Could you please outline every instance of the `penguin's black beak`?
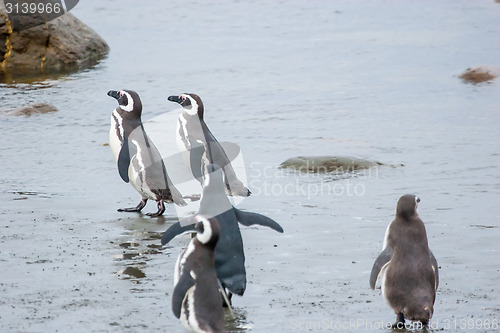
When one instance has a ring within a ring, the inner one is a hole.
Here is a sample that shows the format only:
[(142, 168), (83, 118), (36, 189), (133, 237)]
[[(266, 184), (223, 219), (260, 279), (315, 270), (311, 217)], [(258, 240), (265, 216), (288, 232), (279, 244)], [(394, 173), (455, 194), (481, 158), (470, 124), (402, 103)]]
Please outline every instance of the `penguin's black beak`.
[(184, 101), (178, 96), (169, 96), (167, 99), (168, 101), (175, 102), (180, 104)]
[(120, 97), (120, 93), (117, 91), (109, 90), (111, 91), (108, 91), (107, 95), (112, 97), (118, 100)]

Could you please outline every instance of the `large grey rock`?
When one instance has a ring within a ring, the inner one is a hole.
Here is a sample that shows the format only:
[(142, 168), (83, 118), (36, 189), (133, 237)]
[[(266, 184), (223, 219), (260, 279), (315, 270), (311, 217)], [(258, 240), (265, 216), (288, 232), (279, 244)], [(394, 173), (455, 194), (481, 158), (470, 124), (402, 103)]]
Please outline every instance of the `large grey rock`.
[[(40, 18), (25, 16), (16, 18), (16, 22), (10, 22), (4, 6), (0, 1), (0, 72), (13, 75), (28, 72), (34, 74), (49, 70), (77, 69), (91, 65), (106, 55), (109, 50), (107, 43), (89, 27), (75, 17), (70, 12), (55, 19), (25, 30), (22, 29), (33, 24), (29, 22)], [(25, 22), (17, 22), (22, 19)]]
[(297, 157), (291, 158), (280, 164), (280, 168), (285, 168), (292, 169), (304, 172), (318, 173), (331, 172), (351, 172), (357, 170), (370, 168), (379, 166), (384, 164), (379, 162), (350, 156), (301, 156)]

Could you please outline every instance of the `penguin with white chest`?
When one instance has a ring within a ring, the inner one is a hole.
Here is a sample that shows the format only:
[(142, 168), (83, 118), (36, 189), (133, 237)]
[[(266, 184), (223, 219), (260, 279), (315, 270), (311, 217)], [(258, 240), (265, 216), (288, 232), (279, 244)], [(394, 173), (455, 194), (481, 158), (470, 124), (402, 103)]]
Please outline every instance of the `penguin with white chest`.
[[(179, 116), (176, 134), (177, 144), (181, 150), (187, 150), (189, 153), (189, 163), (193, 176), (201, 182), (203, 177), (202, 173), (206, 164), (216, 164), (223, 168), (226, 187), (229, 195), (243, 196), (244, 197), (249, 196), (251, 193), (238, 178), (224, 149), (209, 129), (204, 120), (204, 106), (202, 100), (198, 95), (191, 93), (186, 93), (179, 96), (169, 96), (168, 100), (179, 104), (183, 107), (183, 111)], [(210, 149), (210, 152), (206, 149), (207, 145)]]
[(149, 199), (156, 201), (158, 209), (157, 213), (148, 213), (152, 218), (162, 215), (165, 210), (164, 202), (174, 202), (179, 205), (186, 205), (182, 196), (172, 183), (168, 175), (162, 158), (158, 150), (146, 133), (141, 120), (142, 108), (142, 103), (137, 93), (130, 90), (110, 91), (106, 93), (117, 100), (119, 105), (112, 113), (109, 137), (111, 149), (117, 163), (120, 176), (125, 182), (129, 182), (142, 197), (141, 202), (135, 207), (119, 209), (118, 211), (129, 212), (140, 212), (144, 207)]
[(197, 215), (195, 221), (196, 236), (192, 239), (187, 248), (180, 253), (175, 266), (174, 279), (174, 287), (172, 299), (172, 309), (175, 316), (180, 319), (184, 326), (189, 330), (196, 332), (225, 332), (222, 300), (219, 293), (217, 277), (214, 265), (214, 251), (219, 239), (220, 228), (216, 219)]
[(397, 322), (393, 325), (397, 328), (404, 328), (405, 318), (414, 321), (418, 321), (426, 326), (432, 317), (434, 304), (439, 281), (438, 262), (429, 248), (425, 227), (416, 210), (420, 199), (413, 195), (408, 194), (401, 197), (397, 204), (396, 216), (387, 229), (382, 252), (375, 261), (370, 276), (370, 288), (375, 289), (377, 279), (381, 278), (381, 286), (383, 294), (388, 303), (397, 315)]
[[(243, 295), (246, 288), (246, 281), (245, 258), (241, 233), (239, 227), (238, 222), (245, 226), (258, 225), (265, 226), (282, 233), (283, 229), (277, 222), (263, 215), (255, 213), (243, 211), (233, 207), (225, 193), (222, 169), (216, 165), (208, 165), (204, 173), (204, 177), (203, 190), (200, 203), (200, 207), (197, 215), (207, 216), (216, 218), (220, 227), (220, 235), (219, 240), (215, 249), (215, 268), (219, 279), (223, 288), (229, 291), (229, 298), (234, 294)], [(181, 220), (168, 228), (163, 235), (161, 241), (162, 245), (165, 245), (176, 236), (184, 233), (193, 231), (195, 222), (194, 215)]]

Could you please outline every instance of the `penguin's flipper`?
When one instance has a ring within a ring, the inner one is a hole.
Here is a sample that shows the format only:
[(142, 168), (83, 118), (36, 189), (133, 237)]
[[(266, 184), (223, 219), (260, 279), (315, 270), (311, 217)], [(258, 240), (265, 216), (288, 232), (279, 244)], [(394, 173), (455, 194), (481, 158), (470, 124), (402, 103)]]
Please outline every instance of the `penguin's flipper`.
[(242, 211), (238, 209), (234, 208), (235, 213), (238, 221), (243, 225), (248, 226), (255, 225), (255, 224), (268, 227), (278, 232), (283, 233), (283, 229), (278, 223), (270, 218), (260, 214), (256, 213)]
[(162, 246), (167, 244), (175, 237), (182, 234), (189, 232), (194, 232), (195, 230), (195, 223), (194, 216), (192, 217), (188, 217), (183, 219), (178, 222), (175, 223), (168, 228), (164, 233), (161, 239)]
[(119, 154), (117, 164), (119, 172), (120, 177), (127, 183), (129, 182), (128, 169), (129, 169), (130, 161), (130, 154), (128, 141), (129, 140), (125, 139)]
[(180, 318), (182, 305), (184, 299), (189, 289), (193, 287), (195, 282), (189, 273), (185, 273), (180, 276), (179, 283), (174, 287), (172, 299), (172, 310), (174, 314), (177, 318)]
[(203, 167), (202, 162), (205, 151), (205, 149), (203, 145), (198, 145), (200, 146), (196, 146), (192, 147), (189, 151), (190, 157), (190, 165), (192, 174), (198, 181), (202, 182), (203, 180)]
[(380, 254), (375, 261), (372, 268), (370, 276), (370, 285), (371, 289), (375, 289), (376, 282), (378, 279), (379, 274), (383, 271), (384, 267), (385, 266), (389, 263), (392, 258), (392, 248), (388, 245)]
[(437, 261), (435, 257), (432, 252), (429, 249), (430, 253), (431, 264), (435, 274), (435, 286), (436, 290), (437, 290), (439, 283), (439, 273), (438, 269), (439, 269)]

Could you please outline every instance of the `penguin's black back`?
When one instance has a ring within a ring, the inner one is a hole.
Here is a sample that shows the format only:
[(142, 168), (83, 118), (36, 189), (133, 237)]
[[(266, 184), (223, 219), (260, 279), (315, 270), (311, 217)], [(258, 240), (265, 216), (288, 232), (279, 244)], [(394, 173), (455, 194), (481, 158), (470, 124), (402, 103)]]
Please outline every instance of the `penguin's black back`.
[(219, 220), (220, 230), (219, 240), (216, 246), (215, 253), (215, 265), (218, 276), (223, 286), (228, 289), (234, 294), (243, 295), (246, 288), (246, 281), (245, 258), (242, 238), (237, 219), (233, 209), (231, 209), (215, 217)]

